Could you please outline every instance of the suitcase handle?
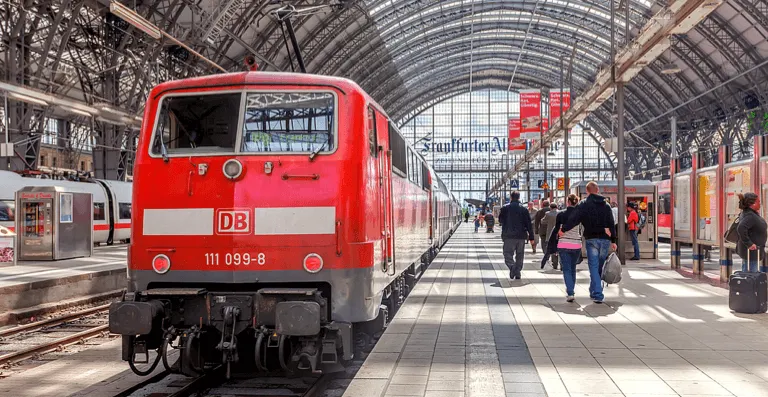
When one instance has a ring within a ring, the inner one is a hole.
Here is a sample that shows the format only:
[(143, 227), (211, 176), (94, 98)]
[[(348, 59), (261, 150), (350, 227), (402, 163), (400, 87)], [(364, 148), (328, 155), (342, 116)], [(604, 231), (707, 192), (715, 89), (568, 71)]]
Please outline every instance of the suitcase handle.
[[(761, 261), (760, 258), (760, 247), (756, 246), (756, 249), (755, 249), (757, 257), (756, 268), (757, 266), (757, 271), (759, 274), (760, 270)], [(751, 261), (750, 260), (750, 254), (752, 250), (748, 249), (747, 256), (747, 269), (749, 273), (749, 270)]]

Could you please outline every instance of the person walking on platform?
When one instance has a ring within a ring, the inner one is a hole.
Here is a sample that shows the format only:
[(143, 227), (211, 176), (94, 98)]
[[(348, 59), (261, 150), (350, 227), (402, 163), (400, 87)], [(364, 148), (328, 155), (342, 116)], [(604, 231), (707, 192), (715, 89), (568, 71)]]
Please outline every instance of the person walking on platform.
[(543, 200), (541, 209), (538, 210), (535, 216), (534, 221), (534, 232), (540, 241), (541, 248), (543, 253), (547, 253), (547, 244), (546, 237), (542, 238), (541, 236), (546, 234), (546, 227), (542, 227), (541, 223), (544, 218), (546, 214), (550, 209), (549, 200)]
[(474, 221), (475, 230), (473, 231), (477, 234), (480, 226), (480, 216), (478, 215), (476, 215)]
[(639, 248), (638, 235), (639, 229), (638, 224), (640, 220), (639, 216), (636, 210), (636, 204), (632, 203), (628, 203), (626, 208), (627, 212), (627, 223), (630, 236), (631, 240), (634, 250), (634, 256), (628, 260), (636, 261), (640, 259), (640, 252)]
[(469, 212), (468, 209), (465, 209), (464, 212), (465, 223), (468, 223), (469, 216)]
[[(528, 204), (528, 209), (529, 215), (531, 219), (535, 219), (536, 213), (537, 215), (538, 210), (534, 205), (533, 201), (529, 201)], [(535, 254), (536, 252), (536, 248), (539, 242), (539, 238), (535, 228), (534, 226), (534, 240), (532, 244), (531, 245), (532, 249), (532, 253)]]
[(566, 288), (567, 298), (567, 302), (573, 302), (576, 277), (576, 266), (581, 254), (582, 240), (582, 226), (580, 225), (564, 233), (559, 238), (559, 232), (568, 219), (573, 215), (580, 198), (574, 194), (570, 194), (566, 200), (566, 210), (558, 213), (555, 221), (554, 232), (550, 236), (549, 240), (550, 252), (557, 252), (559, 257), (563, 273), (563, 277)]
[(545, 234), (542, 238), (543, 242), (546, 240), (546, 244), (542, 242), (542, 247), (546, 247), (544, 252), (544, 256), (541, 261), (541, 269), (543, 269), (550, 258), (552, 259), (552, 265), (554, 269), (558, 269), (557, 258), (557, 250), (555, 246), (551, 246), (549, 242), (552, 232), (555, 228), (556, 224), (556, 219), (560, 212), (556, 203), (550, 203), (550, 211), (546, 213), (543, 219), (542, 219), (540, 227), (545, 230)]
[(737, 231), (739, 236), (739, 241), (737, 245), (737, 253), (743, 259), (742, 271), (747, 272), (756, 272), (760, 270), (758, 264), (758, 256), (761, 261), (764, 256), (764, 249), (768, 235), (766, 222), (759, 214), (761, 204), (758, 196), (754, 193), (749, 192), (747, 193), (738, 195), (739, 203), (739, 207), (742, 211), (738, 221)]
[(510, 279), (521, 279), (521, 271), (523, 267), (524, 255), (524, 249), (526, 238), (532, 245), (534, 240), (533, 229), (529, 212), (519, 203), (520, 193), (516, 191), (511, 193), (511, 202), (502, 207), (499, 216), (499, 221), (502, 227), (503, 252), (505, 263), (510, 270)]
[(590, 297), (595, 303), (602, 303), (604, 298), (602, 287), (601, 272), (610, 249), (616, 250), (616, 241), (617, 235), (610, 206), (606, 202), (604, 197), (599, 194), (597, 182), (591, 181), (585, 186), (588, 196), (584, 201), (577, 205), (575, 210), (562, 227), (558, 234), (560, 238), (566, 233), (580, 224), (584, 227), (583, 235), (586, 242), (586, 250), (591, 282), (589, 287)]
[(494, 231), (493, 227), (494, 229), (495, 220), (493, 215), (490, 211), (485, 215), (484, 219), (486, 226), (486, 233), (493, 233)]

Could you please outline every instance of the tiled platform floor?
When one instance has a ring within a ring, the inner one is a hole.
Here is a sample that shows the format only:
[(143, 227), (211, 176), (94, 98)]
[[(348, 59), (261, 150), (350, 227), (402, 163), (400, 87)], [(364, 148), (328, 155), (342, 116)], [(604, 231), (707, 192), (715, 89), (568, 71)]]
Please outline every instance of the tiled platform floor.
[(578, 265), (576, 303), (566, 303), (562, 274), (551, 269), (540, 270), (538, 264), (542, 254), (532, 255), (528, 246), (523, 280), (510, 282), (504, 265), (499, 234), (472, 233), (466, 223), (460, 228), (425, 274), (346, 392), (345, 397), (366, 396), (572, 396), (768, 396), (768, 315), (746, 315), (731, 313), (727, 304), (727, 290), (686, 278), (674, 271), (657, 269), (666, 265), (654, 260), (626, 266), (623, 283), (606, 288), (606, 304), (596, 305), (589, 300), (586, 264)]

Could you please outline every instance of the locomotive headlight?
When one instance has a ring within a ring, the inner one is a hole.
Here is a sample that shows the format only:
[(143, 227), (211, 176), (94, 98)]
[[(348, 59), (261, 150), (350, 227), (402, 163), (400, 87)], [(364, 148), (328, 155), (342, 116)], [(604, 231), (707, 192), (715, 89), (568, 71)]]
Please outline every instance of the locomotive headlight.
[(171, 266), (170, 260), (167, 256), (163, 254), (159, 254), (153, 258), (152, 263), (152, 267), (155, 272), (159, 274), (163, 274), (169, 271)]
[(311, 273), (317, 273), (322, 270), (323, 266), (323, 260), (318, 254), (312, 253), (304, 257), (303, 265), (305, 270)]
[(242, 174), (243, 170), (243, 166), (238, 160), (234, 159), (230, 159), (225, 162), (223, 166), (223, 172), (226, 177), (233, 180), (237, 178)]

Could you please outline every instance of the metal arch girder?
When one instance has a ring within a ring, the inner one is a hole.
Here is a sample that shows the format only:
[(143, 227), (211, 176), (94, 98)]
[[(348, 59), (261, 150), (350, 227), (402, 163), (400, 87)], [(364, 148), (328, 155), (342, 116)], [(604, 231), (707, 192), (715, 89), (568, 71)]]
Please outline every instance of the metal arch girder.
[[(565, 5), (543, 3), (539, 3), (538, 8), (534, 2), (499, 0), (485, 0), (479, 5), (473, 4), (471, 8), (467, 7), (463, 1), (453, 1), (446, 7), (446, 1), (432, 1), (425, 5), (423, 1), (415, 2), (408, 0), (392, 2), (391, 7), (387, 8), (387, 12), (376, 17), (377, 24), (381, 26), (381, 30), (391, 29), (397, 22), (398, 26), (403, 15), (409, 15), (403, 10), (419, 13), (419, 19), (430, 19), (430, 17), (446, 14), (458, 14), (462, 12), (482, 13), (486, 11), (492, 11), (499, 10), (500, 6), (505, 10), (542, 14), (557, 19), (565, 19), (563, 15), (568, 15), (568, 19), (578, 18), (580, 22), (587, 20), (602, 28), (597, 34), (603, 37), (609, 36), (610, 21), (608, 17), (603, 19), (597, 17), (598, 11), (607, 16), (610, 11), (607, 1), (601, 1), (606, 5), (602, 6), (596, 2), (587, 3), (579, 1), (587, 10), (582, 11), (570, 4), (575, 2), (568, 1)], [(634, 24), (643, 23), (647, 18), (648, 8), (632, 7), (637, 11), (633, 14), (638, 17)], [(373, 3), (369, 7), (374, 8), (378, 5)]]
[[(436, 26), (443, 25), (460, 20), (469, 15), (468, 9), (463, 13), (457, 13), (445, 15), (440, 15), (440, 18), (435, 18), (430, 21)], [(545, 17), (547, 21), (553, 24), (567, 25), (571, 27), (570, 32), (577, 32), (581, 30), (588, 31), (598, 37), (605, 37), (605, 35), (601, 36), (601, 32), (589, 29), (585, 29), (581, 26), (571, 23), (562, 22), (561, 15), (557, 15), (558, 18), (551, 18)], [(415, 28), (410, 26), (405, 29), (395, 29), (396, 35), (381, 37), (388, 42), (392, 42), (393, 37), (400, 35), (406, 35), (408, 29), (413, 30), (418, 30), (417, 34), (421, 33), (422, 27)], [(498, 11), (502, 10), (519, 11), (518, 9), (506, 7), (498, 3), (488, 3), (490, 4), (480, 11)], [(340, 72), (344, 74), (348, 68), (344, 65), (350, 65), (349, 61), (339, 66), (333, 65), (329, 65), (327, 69), (333, 74)], [(601, 48), (607, 55), (609, 46), (608, 44), (600, 46), (596, 45), (591, 38), (583, 41), (592, 42), (593, 46)], [(363, 48), (356, 48), (351, 59), (362, 59), (359, 55)], [(389, 47), (390, 51), (398, 51), (398, 46), (412, 40), (401, 40), (397, 47)], [(525, 19), (519, 18), (517, 23), (526, 22), (530, 22), (531, 18), (529, 13)], [(388, 26), (382, 26), (376, 32), (387, 30)], [(450, 12), (450, 9), (441, 8), (440, 12)], [(541, 15), (538, 15), (537, 21), (542, 21)], [(579, 22), (584, 22), (580, 19)]]
[[(428, 102), (434, 98), (440, 97), (447, 93), (463, 91), (459, 87), (467, 85), (467, 79), (462, 77), (454, 80), (443, 80), (439, 86), (429, 87), (418, 92), (411, 91), (407, 97), (402, 97), (387, 108), (386, 108), (393, 120), (401, 120), (404, 115), (408, 114), (420, 104)], [(501, 88), (505, 90), (508, 83), (508, 74), (504, 73), (497, 73), (497, 74), (478, 77), (475, 85), (477, 89), (494, 88)], [(521, 83), (525, 83), (533, 85), (541, 85), (545, 82), (538, 80), (533, 80), (521, 79)]]
[(752, 17), (766, 30), (768, 30), (768, 3), (763, 0), (731, 0), (733, 1), (741, 6), (742, 9), (747, 11), (748, 14)]
[[(421, 63), (431, 59), (438, 58), (445, 53), (455, 54), (471, 46), (475, 51), (483, 48), (487, 46), (501, 46), (510, 47), (510, 50), (502, 55), (517, 54), (511, 50), (520, 51), (508, 40), (491, 37), (473, 40), (471, 44), (468, 40), (460, 40), (456, 41), (451, 35), (445, 35), (446, 39), (441, 40), (438, 42), (430, 42), (425, 40), (421, 47), (425, 51), (420, 51), (416, 50), (402, 59), (394, 58), (395, 64), (405, 65), (398, 70), (405, 71), (411, 67), (414, 61)], [(536, 56), (540, 56), (544, 58), (551, 57), (552, 51), (544, 52), (546, 44), (541, 41), (557, 43), (559, 49), (561, 49), (560, 55), (569, 57), (574, 43), (561, 42), (558, 38), (547, 38), (540, 40), (528, 40), (526, 45), (528, 50), (530, 48), (540, 50), (528, 52)], [(583, 66), (589, 64), (579, 61), (576, 65), (581, 74), (591, 78), (594, 73), (592, 69), (588, 69)], [(376, 79), (380, 73), (375, 71), (368, 74), (364, 81)], [(350, 71), (350, 75), (354, 78), (364, 74), (358, 71)], [(387, 80), (386, 75), (382, 80)], [(511, 29), (510, 32), (517, 32)], [(554, 59), (551, 63), (555, 63)]]
[[(447, 69), (459, 67), (464, 67), (469, 64), (470, 54), (461, 52), (456, 55), (445, 57), (438, 57), (441, 61), (439, 64), (431, 63), (423, 65), (419, 65), (403, 74), (402, 70), (394, 70), (394, 74), (383, 76), (382, 81), (386, 82), (391, 81), (396, 77), (403, 79), (408, 85), (417, 84), (427, 76), (434, 76), (435, 72)], [(536, 65), (547, 64), (551, 65), (553, 62), (545, 58), (541, 54), (533, 53), (525, 61), (519, 64), (529, 67)], [(376, 98), (380, 92), (387, 92), (389, 87), (386, 83), (382, 84), (368, 80), (364, 80), (360, 85), (364, 87), (375, 87), (371, 93)], [(487, 60), (496, 60), (500, 57), (493, 53), (485, 53), (479, 54), (475, 53), (472, 57), (473, 64), (481, 64)], [(580, 86), (586, 86), (590, 81), (588, 80), (589, 76), (585, 71), (580, 70), (573, 82), (584, 83)], [(558, 74), (551, 70), (550, 75), (550, 81), (554, 82), (558, 81)], [(511, 61), (509, 61), (512, 68)]]
[[(468, 72), (466, 64), (459, 64), (462, 66), (440, 70), (440, 69), (433, 70), (428, 74), (422, 74), (420, 79), (408, 81), (411, 86), (419, 86), (424, 80), (435, 81), (440, 81), (444, 78), (449, 79), (455, 75), (464, 76), (468, 76)], [(558, 76), (550, 75), (529, 68), (527, 64), (526, 67), (520, 70), (522, 75), (530, 75), (539, 77), (543, 81), (550, 82), (557, 81)], [(630, 106), (630, 113), (638, 112), (642, 108), (646, 109), (646, 114), (651, 114), (647, 103), (640, 102), (634, 100), (634, 96), (628, 96), (628, 101), (634, 102), (634, 106)], [(386, 106), (390, 103), (390, 99), (394, 97), (402, 97), (403, 92), (393, 91), (381, 100), (382, 106)], [(486, 69), (480, 68), (473, 70), (473, 73), (479, 73), (486, 70), (508, 70), (503, 66), (492, 66)], [(547, 84), (543, 86), (549, 86), (552, 84)], [(530, 70), (534, 70), (533, 74)], [(656, 114), (660, 114), (659, 110)], [(508, 67), (513, 69), (513, 66)]]
[[(449, 81), (458, 77), (464, 79), (463, 83), (468, 85), (469, 81), (469, 65), (459, 68), (445, 69), (439, 72), (426, 75), (419, 80), (411, 82), (411, 87), (427, 87), (428, 90), (432, 84), (420, 84), (420, 80), (429, 79), (429, 80), (438, 82)], [(400, 92), (396, 91), (388, 93), (385, 97), (380, 100), (377, 98), (378, 102), (387, 109), (394, 103), (401, 102), (406, 99), (411, 92), (407, 87), (404, 87), (405, 92)], [(481, 78), (483, 73), (492, 72), (496, 74), (504, 74), (508, 77), (514, 66), (492, 66), (487, 68), (474, 68), (473, 74)], [(546, 87), (551, 79), (549, 79), (550, 75), (525, 68), (527, 72), (520, 75), (529, 77), (529, 81), (538, 81), (541, 87)], [(393, 103), (391, 99), (397, 99)]]
[[(733, 30), (733, 27), (722, 19), (718, 14), (714, 13), (697, 26), (697, 30), (724, 55), (731, 65), (738, 71), (743, 71), (757, 64), (762, 61), (760, 55), (756, 53), (755, 48), (745, 43), (742, 36)], [(761, 73), (760, 79), (764, 79), (768, 78), (764, 70), (760, 69), (746, 74), (745, 78), (754, 86), (756, 82), (751, 73)], [(761, 99), (761, 103), (766, 102), (766, 95), (760, 92), (755, 92)]]

